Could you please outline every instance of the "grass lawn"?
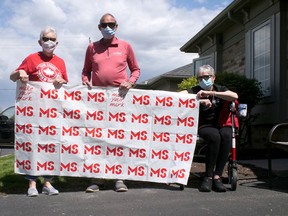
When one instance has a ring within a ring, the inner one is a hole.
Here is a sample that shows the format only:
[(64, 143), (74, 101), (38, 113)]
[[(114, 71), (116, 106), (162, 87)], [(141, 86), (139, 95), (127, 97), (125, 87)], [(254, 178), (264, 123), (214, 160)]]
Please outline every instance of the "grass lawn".
[[(7, 155), (9, 156), (0, 157), (0, 193), (13, 194), (26, 194), (28, 187), (28, 180), (25, 179), (25, 176), (14, 173), (14, 155)], [(61, 192), (68, 191), (85, 191), (86, 187), (91, 184), (90, 178), (69, 177), (58, 177), (58, 176), (53, 178), (53, 186)], [(42, 187), (43, 179), (38, 177), (37, 184), (37, 188), (40, 193), (42, 191)]]

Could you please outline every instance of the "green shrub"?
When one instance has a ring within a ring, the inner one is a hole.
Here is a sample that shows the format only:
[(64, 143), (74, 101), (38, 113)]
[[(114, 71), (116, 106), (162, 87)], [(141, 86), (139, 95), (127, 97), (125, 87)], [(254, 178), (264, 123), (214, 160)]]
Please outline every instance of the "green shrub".
[(184, 80), (179, 84), (178, 85), (178, 89), (181, 90), (186, 90), (191, 88), (197, 85), (198, 83), (197, 78), (194, 76), (190, 77), (186, 79), (182, 79)]
[(235, 73), (223, 72), (221, 73), (217, 73), (215, 83), (226, 86), (229, 90), (236, 92), (238, 94), (239, 100), (238, 98), (239, 103), (243, 103), (248, 105), (248, 109), (251, 111), (253, 107), (255, 107), (261, 100), (263, 96), (262, 88), (261, 87), (261, 83), (254, 79), (247, 78), (246, 76)]

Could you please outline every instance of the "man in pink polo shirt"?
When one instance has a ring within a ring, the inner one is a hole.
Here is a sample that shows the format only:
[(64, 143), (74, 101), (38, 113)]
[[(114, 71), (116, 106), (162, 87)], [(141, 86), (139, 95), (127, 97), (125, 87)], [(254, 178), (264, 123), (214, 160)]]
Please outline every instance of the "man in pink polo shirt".
[[(134, 86), (140, 75), (140, 70), (133, 50), (131, 46), (128, 42), (118, 39), (115, 35), (118, 25), (115, 17), (111, 14), (107, 13), (102, 16), (98, 28), (104, 37), (102, 39), (93, 43), (90, 43), (86, 51), (84, 66), (82, 72), (82, 83), (86, 85), (90, 88), (93, 86), (109, 86), (120, 87), (121, 89), (128, 90)], [(99, 191), (99, 187), (104, 183), (98, 179), (93, 179), (92, 185), (87, 188), (85, 192), (94, 192)], [(125, 192), (129, 190), (122, 180), (115, 180), (115, 192)], [(130, 74), (128, 77), (127, 66), (129, 67)]]

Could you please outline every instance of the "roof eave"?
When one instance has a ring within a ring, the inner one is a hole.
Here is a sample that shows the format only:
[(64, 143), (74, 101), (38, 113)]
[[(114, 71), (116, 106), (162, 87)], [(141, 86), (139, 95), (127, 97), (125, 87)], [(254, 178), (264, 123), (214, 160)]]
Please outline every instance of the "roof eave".
[(192, 53), (199, 53), (199, 49), (197, 49), (196, 45), (204, 38), (210, 35), (220, 26), (226, 21), (230, 19), (229, 18), (228, 14), (235, 9), (243, 6), (248, 0), (235, 0), (229, 5), (219, 14), (211, 21), (201, 30), (193, 37), (179, 49), (181, 52)]

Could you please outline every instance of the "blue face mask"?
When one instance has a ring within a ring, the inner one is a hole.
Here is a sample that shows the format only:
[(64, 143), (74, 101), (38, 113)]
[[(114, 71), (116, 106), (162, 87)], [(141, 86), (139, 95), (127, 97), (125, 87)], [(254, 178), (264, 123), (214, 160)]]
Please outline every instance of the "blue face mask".
[(208, 80), (203, 79), (199, 82), (199, 86), (203, 89), (205, 90), (209, 90), (212, 86), (213, 84), (211, 76)]
[(115, 30), (110, 28), (110, 27), (107, 26), (106, 28), (102, 28), (101, 31), (102, 34), (105, 39), (110, 39), (114, 36), (115, 32)]

